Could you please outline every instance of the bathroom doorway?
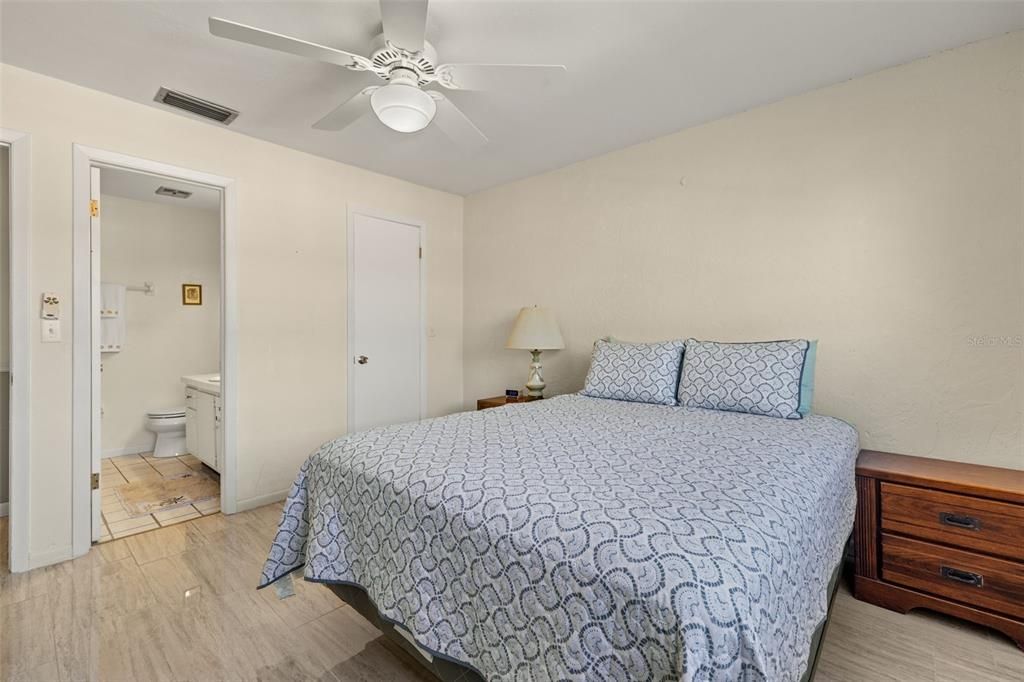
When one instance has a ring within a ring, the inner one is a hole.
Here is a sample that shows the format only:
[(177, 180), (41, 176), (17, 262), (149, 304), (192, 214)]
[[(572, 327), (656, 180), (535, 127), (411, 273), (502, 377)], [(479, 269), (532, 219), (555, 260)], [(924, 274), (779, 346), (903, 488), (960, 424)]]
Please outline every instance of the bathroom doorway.
[(89, 486), (74, 487), (74, 554), (86, 553), (90, 544), (130, 536), (212, 514), (234, 511), (234, 436), (235, 338), (232, 260), (233, 186), (229, 179), (75, 145), (75, 181), (74, 450), (75, 468), (87, 472)]
[(219, 416), (221, 412), (220, 377), (220, 238), (221, 192), (215, 188), (121, 168), (94, 168), (93, 195), (98, 185), (99, 195), (93, 229), (99, 233), (100, 458), (100, 515), (99, 542), (121, 538), (220, 512), (220, 477)]

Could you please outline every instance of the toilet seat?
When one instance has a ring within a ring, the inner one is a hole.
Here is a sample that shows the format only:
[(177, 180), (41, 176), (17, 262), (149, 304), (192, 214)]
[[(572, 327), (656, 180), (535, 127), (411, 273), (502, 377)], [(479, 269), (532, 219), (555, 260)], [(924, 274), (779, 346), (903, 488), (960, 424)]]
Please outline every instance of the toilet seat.
[(181, 407), (182, 408), (173, 408), (161, 410), (153, 410), (147, 412), (147, 416), (151, 419), (175, 419), (182, 418), (186, 416), (185, 408)]

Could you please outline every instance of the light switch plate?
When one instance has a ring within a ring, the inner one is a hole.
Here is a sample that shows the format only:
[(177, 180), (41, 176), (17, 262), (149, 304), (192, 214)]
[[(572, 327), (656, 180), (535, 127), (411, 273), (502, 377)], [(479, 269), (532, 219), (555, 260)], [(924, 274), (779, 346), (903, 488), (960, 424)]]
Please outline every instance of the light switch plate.
[(60, 320), (41, 320), (41, 341), (45, 343), (61, 342), (61, 331)]

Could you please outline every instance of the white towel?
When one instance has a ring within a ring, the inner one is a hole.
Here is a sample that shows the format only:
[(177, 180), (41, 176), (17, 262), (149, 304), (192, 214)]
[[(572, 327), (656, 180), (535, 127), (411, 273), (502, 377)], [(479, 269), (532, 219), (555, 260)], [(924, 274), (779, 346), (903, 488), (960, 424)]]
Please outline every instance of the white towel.
[(121, 317), (126, 298), (126, 289), (125, 285), (103, 282), (100, 286), (100, 313), (101, 317)]
[(101, 283), (100, 290), (100, 330), (101, 334), (100, 349), (101, 353), (119, 352), (124, 348), (126, 332), (126, 318), (125, 311), (126, 289), (124, 285), (112, 283)]

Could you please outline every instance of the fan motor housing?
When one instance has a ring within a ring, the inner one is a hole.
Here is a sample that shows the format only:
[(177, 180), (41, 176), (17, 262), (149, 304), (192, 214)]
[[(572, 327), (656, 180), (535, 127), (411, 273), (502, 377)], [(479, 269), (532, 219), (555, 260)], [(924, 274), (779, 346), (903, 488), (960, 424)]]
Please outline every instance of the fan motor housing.
[(424, 41), (424, 47), (421, 52), (413, 53), (398, 47), (388, 42), (381, 33), (374, 40), (371, 46), (371, 53), (370, 60), (376, 73), (385, 80), (390, 80), (390, 73), (397, 68), (407, 69), (415, 72), (418, 78), (418, 84), (422, 86), (434, 80), (435, 69), (437, 62), (437, 51), (429, 42)]

